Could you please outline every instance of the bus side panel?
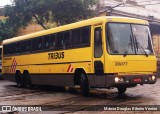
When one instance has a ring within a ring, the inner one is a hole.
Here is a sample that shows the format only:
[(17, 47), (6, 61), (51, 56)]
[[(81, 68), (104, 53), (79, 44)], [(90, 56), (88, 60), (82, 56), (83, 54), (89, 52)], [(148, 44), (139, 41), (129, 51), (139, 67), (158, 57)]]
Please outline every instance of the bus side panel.
[(65, 74), (67, 75), (63, 74), (31, 74), (32, 84), (41, 85), (47, 85), (62, 86), (74, 86), (74, 81), (73, 74)]
[(8, 80), (12, 82), (15, 82), (15, 75), (13, 74), (4, 74), (3, 72), (2, 77), (3, 79)]
[[(19, 70), (23, 75), (23, 73), (26, 69), (29, 73), (31, 77), (31, 80), (33, 84), (42, 85), (47, 85), (66, 86), (74, 86), (74, 73), (77, 68), (82, 68), (87, 74), (93, 72), (91, 57), (92, 56), (91, 51), (91, 47), (84, 47), (86, 48), (81, 48), (69, 50), (56, 51), (46, 52), (37, 53), (21, 55), (16, 56), (4, 57), (3, 66), (4, 64), (3, 71), (5, 79), (10, 80), (15, 82), (15, 74), (16, 70)], [(58, 54), (64, 53), (64, 58), (58, 58), (56, 59), (49, 55), (55, 54), (59, 53)], [(16, 65), (13, 65), (14, 61), (16, 61)], [(10, 69), (15, 69), (13, 70)]]

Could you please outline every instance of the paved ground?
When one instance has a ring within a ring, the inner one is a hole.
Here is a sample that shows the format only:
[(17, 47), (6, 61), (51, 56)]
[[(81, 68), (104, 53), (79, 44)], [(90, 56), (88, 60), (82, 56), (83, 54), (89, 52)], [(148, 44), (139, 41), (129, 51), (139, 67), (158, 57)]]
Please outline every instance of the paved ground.
[[(131, 105), (160, 105), (160, 79), (158, 79), (156, 84), (152, 85), (136, 86), (138, 87), (133, 88), (129, 88), (124, 95), (118, 95), (116, 89), (109, 90), (105, 89), (92, 89), (89, 97), (85, 98), (80, 95), (80, 90), (77, 88), (70, 92), (65, 89), (46, 86), (37, 87), (33, 89), (29, 90), (30, 89), (18, 88), (16, 87), (15, 83), (3, 80), (0, 80), (0, 105), (24, 105), (22, 106), (29, 105), (48, 105), (50, 106), (46, 109), (49, 110), (55, 110), (54, 113), (74, 113), (78, 114), (85, 113), (92, 113), (90, 114), (97, 113), (103, 114), (107, 113), (118, 114), (123, 114), (125, 112), (124, 111), (104, 111), (103, 112), (104, 106), (101, 105), (116, 105), (120, 106)], [(136, 113), (140, 113), (144, 114), (149, 113), (156, 114), (160, 113), (160, 112), (154, 111), (149, 111), (145, 112), (139, 111), (125, 111), (126, 114)], [(37, 114), (37, 112), (23, 112), (25, 114), (30, 114), (28, 113)], [(22, 112), (14, 112), (17, 114), (22, 113)], [(38, 112), (38, 113), (42, 114), (46, 112)], [(54, 112), (47, 112), (48, 113), (52, 114)], [(91, 111), (87, 111), (85, 110), (91, 110)]]

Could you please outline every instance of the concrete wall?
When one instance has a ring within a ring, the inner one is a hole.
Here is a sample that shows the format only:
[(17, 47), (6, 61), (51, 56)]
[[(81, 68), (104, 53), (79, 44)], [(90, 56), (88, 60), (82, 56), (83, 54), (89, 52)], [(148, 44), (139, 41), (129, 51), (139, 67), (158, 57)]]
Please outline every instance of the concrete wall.
[(153, 40), (153, 47), (156, 55), (159, 60), (160, 60), (160, 35), (159, 34), (155, 34), (152, 36)]

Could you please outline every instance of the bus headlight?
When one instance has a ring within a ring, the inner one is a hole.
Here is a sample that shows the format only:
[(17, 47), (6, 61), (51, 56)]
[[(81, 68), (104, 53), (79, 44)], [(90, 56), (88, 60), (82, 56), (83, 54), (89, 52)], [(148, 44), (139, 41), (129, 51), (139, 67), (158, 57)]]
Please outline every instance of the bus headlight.
[(115, 77), (115, 82), (118, 83), (124, 82), (124, 79), (121, 77)]
[(157, 78), (153, 75), (151, 79), (154, 80)]
[(149, 77), (149, 80), (152, 81), (156, 80), (156, 76), (153, 75)]
[(120, 80), (119, 79), (118, 77), (115, 77), (115, 81), (116, 83)]

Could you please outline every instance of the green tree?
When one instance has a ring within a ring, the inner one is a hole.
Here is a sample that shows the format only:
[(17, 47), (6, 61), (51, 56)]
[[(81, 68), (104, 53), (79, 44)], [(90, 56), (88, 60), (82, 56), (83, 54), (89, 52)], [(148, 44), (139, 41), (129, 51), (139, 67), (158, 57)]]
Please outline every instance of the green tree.
[(0, 20), (0, 41), (2, 41), (2, 40), (10, 38), (14, 36), (15, 32), (11, 26), (10, 26), (6, 20)]
[(95, 11), (92, 8), (96, 3), (97, 0), (59, 0), (59, 2), (57, 2), (53, 8), (52, 13), (54, 18), (53, 18), (57, 23), (61, 25), (70, 23), (89, 18), (94, 16), (95, 15)]
[(71, 23), (80, 20), (88, 18), (93, 16), (94, 15), (94, 11), (92, 8), (96, 3), (97, 0), (13, 0), (13, 5), (11, 6), (6, 6), (5, 9), (5, 15), (9, 17), (8, 20), (8, 22), (12, 25), (15, 30), (20, 27), (24, 27), (32, 20), (34, 20), (39, 24), (45, 29), (47, 28), (45, 25), (45, 23), (50, 22), (55, 22), (59, 25), (61, 25)]

